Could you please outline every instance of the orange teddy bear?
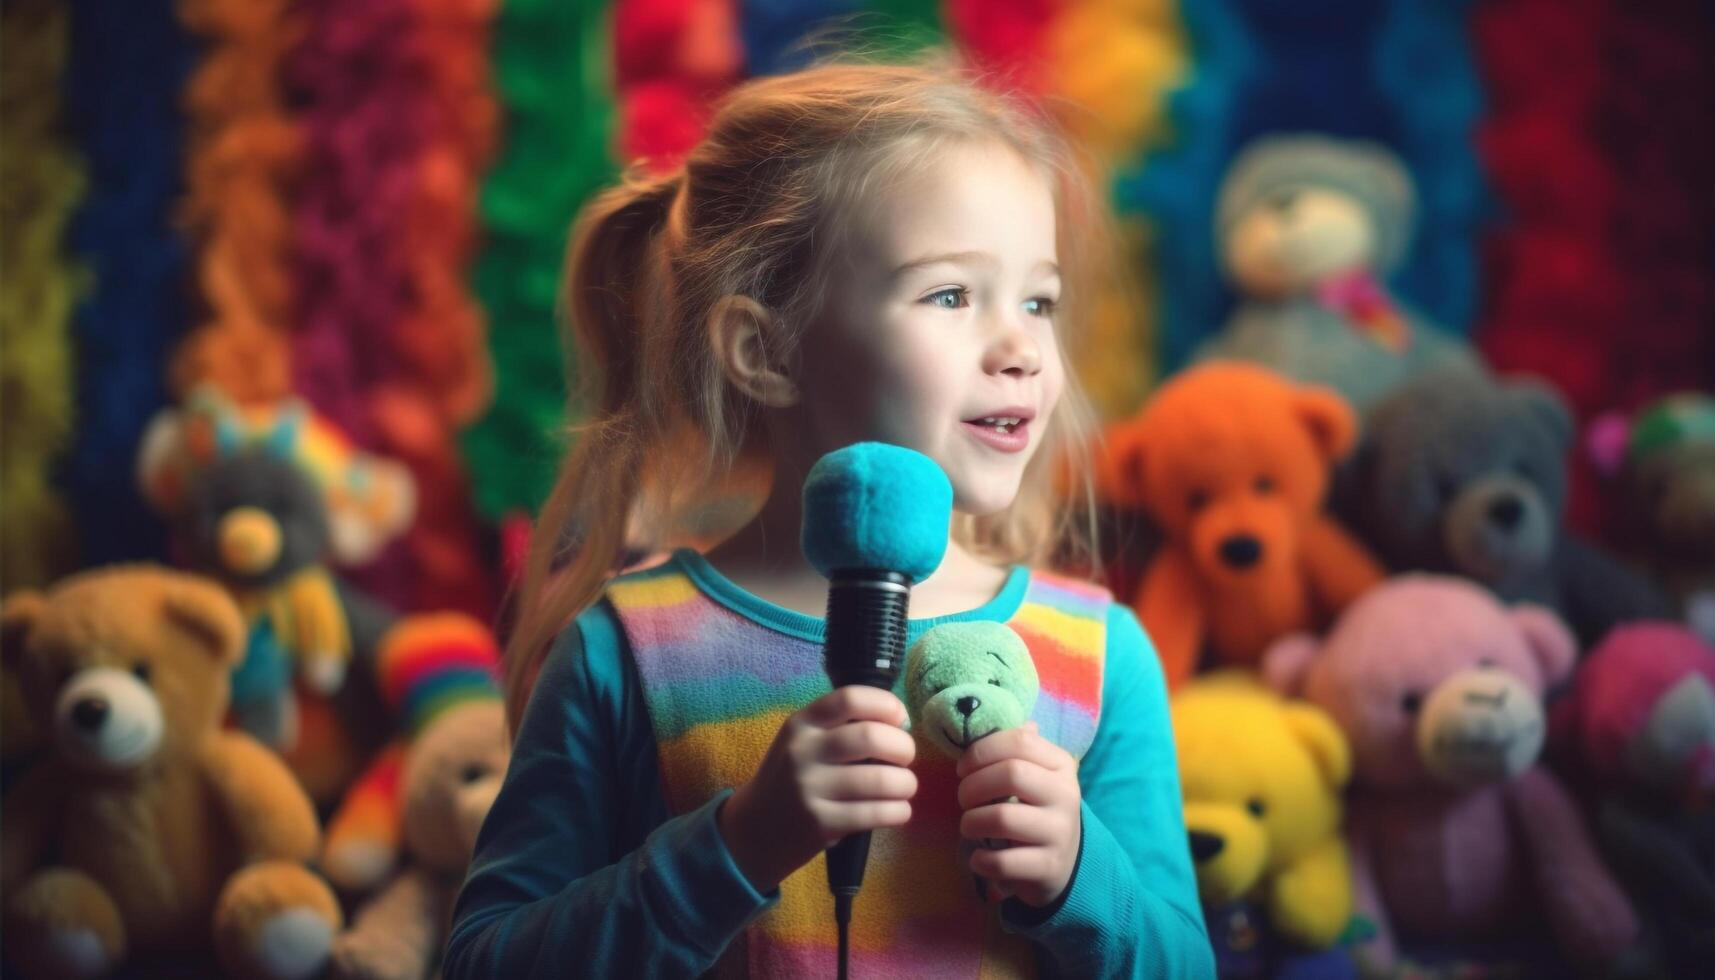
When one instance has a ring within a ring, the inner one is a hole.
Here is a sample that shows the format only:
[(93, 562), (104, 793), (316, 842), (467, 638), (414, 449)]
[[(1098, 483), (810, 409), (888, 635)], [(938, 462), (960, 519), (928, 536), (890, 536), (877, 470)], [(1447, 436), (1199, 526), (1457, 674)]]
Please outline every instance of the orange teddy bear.
[(1354, 445), (1357, 422), (1348, 404), (1330, 388), (1295, 385), (1266, 368), (1230, 362), (1210, 362), (1183, 373), (1162, 386), (1138, 416), (1110, 432), (1104, 491), (1116, 503), (1145, 509), (1166, 538), (1145, 572), (1132, 605), (1156, 645), (1170, 687), (1190, 677), (1206, 644), (1222, 665), (1254, 667), (1271, 641), (1292, 632), (1319, 630), (1353, 599), (1383, 578), (1384, 570), (1361, 545), (1321, 512), (1332, 468)]

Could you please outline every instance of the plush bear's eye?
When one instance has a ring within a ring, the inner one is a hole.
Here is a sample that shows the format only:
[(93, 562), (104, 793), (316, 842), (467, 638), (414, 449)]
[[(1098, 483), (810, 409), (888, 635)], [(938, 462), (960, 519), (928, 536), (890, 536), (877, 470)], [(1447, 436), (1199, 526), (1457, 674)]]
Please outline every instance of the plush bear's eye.
[(151, 665), (146, 662), (139, 662), (132, 666), (132, 672), (136, 678), (145, 684), (149, 684), (151, 677)]
[(1195, 512), (1201, 509), (1208, 503), (1210, 496), (1208, 492), (1204, 490), (1198, 489), (1190, 492), (1187, 498), (1187, 505), (1190, 511)]
[(1261, 494), (1272, 494), (1276, 488), (1276, 484), (1273, 478), (1267, 475), (1258, 475), (1253, 482), (1253, 486), (1256, 493)]
[(488, 774), (486, 767), (479, 764), (470, 764), (465, 767), (461, 773), (461, 780), (466, 784), (477, 782), (483, 778)]
[(1267, 809), (1265, 802), (1260, 798), (1251, 798), (1246, 805), (1247, 812), (1260, 819), (1266, 815)]
[(1415, 715), (1421, 707), (1422, 701), (1422, 695), (1414, 691), (1405, 693), (1400, 700), (1400, 705), (1403, 712), (1409, 715)]

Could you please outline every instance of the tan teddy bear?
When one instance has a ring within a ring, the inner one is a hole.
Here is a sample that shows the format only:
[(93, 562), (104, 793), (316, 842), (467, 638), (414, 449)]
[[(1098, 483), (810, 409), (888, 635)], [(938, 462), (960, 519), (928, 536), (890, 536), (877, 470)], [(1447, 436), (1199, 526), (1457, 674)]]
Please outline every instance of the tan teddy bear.
[(498, 792), (510, 754), (503, 705), (496, 692), (494, 697), (469, 700), (439, 713), (413, 740), (403, 762), (404, 842), (413, 862), (356, 915), (352, 929), (337, 940), (334, 950), (335, 975), (356, 980), (416, 980), (429, 976), (445, 941), (454, 900), (469, 863), (476, 836)]
[(301, 864), (317, 852), (319, 829), (309, 801), (280, 761), (251, 738), (219, 728), (228, 700), (228, 673), (244, 649), (244, 619), (224, 590), (206, 580), (154, 567), (124, 566), (80, 574), (47, 592), (16, 594), (3, 605), (4, 649), (54, 753), (21, 777), (5, 798), (0, 890), (5, 906), (5, 955), (25, 976), (96, 976), (110, 971), (131, 953), (193, 954), (212, 945), (225, 971), (237, 977), (312, 977), (324, 968), (342, 917), (331, 890)]

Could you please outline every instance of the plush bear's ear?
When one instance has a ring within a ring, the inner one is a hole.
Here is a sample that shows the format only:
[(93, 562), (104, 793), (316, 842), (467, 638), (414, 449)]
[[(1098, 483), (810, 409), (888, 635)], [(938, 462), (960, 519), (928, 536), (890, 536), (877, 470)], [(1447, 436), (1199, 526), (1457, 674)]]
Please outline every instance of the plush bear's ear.
[(1532, 380), (1517, 383), (1511, 386), (1510, 396), (1518, 407), (1550, 433), (1562, 451), (1570, 450), (1575, 433), (1572, 413), (1563, 398), (1556, 390), (1546, 383)]
[(345, 492), (334, 495), (327, 506), (332, 551), (342, 564), (359, 565), (370, 561), (391, 541), (408, 527), (415, 516), (417, 488), (409, 470), (402, 464), (380, 457), (357, 457), (349, 462), (344, 476)]
[(1262, 663), (1262, 673), (1269, 686), (1277, 692), (1288, 697), (1301, 696), (1308, 674), (1309, 668), (1320, 648), (1320, 642), (1314, 635), (1307, 633), (1297, 633), (1285, 636), (1272, 643), (1265, 653)]
[(6, 599), (0, 611), (0, 654), (8, 666), (16, 666), (29, 635), (46, 611), (48, 603), (41, 593), (34, 591), (22, 591)]
[(1112, 426), (1095, 452), (1095, 481), (1098, 492), (1106, 500), (1122, 507), (1141, 508), (1146, 504), (1146, 441), (1141, 426), (1135, 421)]
[(1350, 748), (1344, 735), (1332, 719), (1323, 711), (1309, 704), (1287, 704), (1283, 709), (1286, 722), (1302, 744), (1308, 749), (1328, 787), (1337, 792), (1345, 786), (1351, 776), (1351, 759)]
[(1524, 637), (1532, 655), (1543, 675), (1545, 687), (1550, 687), (1569, 676), (1576, 661), (1578, 649), (1574, 636), (1558, 616), (1546, 608), (1529, 604), (1519, 604), (1509, 608), (1509, 615)]
[(188, 633), (221, 663), (235, 667), (240, 661), (245, 648), (245, 625), (241, 614), (231, 598), (217, 584), (185, 578), (173, 581), (166, 587), (162, 600), (162, 609), (169, 622)]
[(1354, 413), (1344, 398), (1331, 389), (1319, 386), (1306, 386), (1294, 391), (1294, 411), (1327, 461), (1331, 463), (1343, 458), (1352, 448), (1357, 435), (1357, 421)]

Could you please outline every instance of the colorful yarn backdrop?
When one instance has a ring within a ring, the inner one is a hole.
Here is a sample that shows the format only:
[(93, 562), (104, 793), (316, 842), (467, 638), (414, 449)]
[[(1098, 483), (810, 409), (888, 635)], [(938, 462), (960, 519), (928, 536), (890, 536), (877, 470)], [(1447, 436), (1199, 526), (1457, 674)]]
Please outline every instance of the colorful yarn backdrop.
[(77, 527), (82, 562), (91, 565), (164, 555), (165, 531), (143, 500), (132, 476), (136, 450), (146, 422), (167, 401), (168, 356), (193, 319), (187, 295), (187, 244), (174, 218), (184, 192), (184, 140), (181, 98), (198, 53), (168, 0), (138, 0), (122, 3), (76, 0), (70, 4), (71, 36), (65, 82), (67, 127), (86, 167), (88, 186), (64, 245), (91, 273), (91, 287), (75, 316), (75, 441), (60, 470), (60, 481)]
[(88, 281), (61, 246), (67, 222), (86, 185), (82, 166), (67, 145), (59, 86), (65, 67), (69, 28), (67, 8), (50, 0), (8, 3), (0, 17), (0, 118), (6, 150), (0, 157), (0, 289), (0, 392), (5, 392), (0, 412), (0, 580), (8, 588), (39, 586), (71, 568), (75, 559), (70, 514), (51, 486), (51, 466), (70, 444), (72, 432), (73, 359), (70, 331), (71, 310)]
[[(1634, 406), (1670, 388), (1715, 387), (1715, 132), (1715, 14), (1697, 0), (1384, 0), (941, 0), (170, 0), (20, 2), (7, 5), (4, 475), (7, 584), (39, 579), (66, 565), (73, 536), (84, 564), (165, 556), (165, 535), (136, 492), (131, 469), (144, 422), (173, 395), (210, 379), (242, 403), (301, 394), (366, 450), (403, 461), (419, 485), (417, 524), (371, 566), (347, 572), (402, 607), (493, 611), (507, 555), (547, 491), (577, 420), (563, 411), (580, 373), (562, 352), (558, 290), (568, 231), (581, 203), (630, 165), (671, 168), (700, 137), (721, 94), (747, 77), (789, 70), (846, 45), (885, 58), (950, 47), (998, 87), (1030, 94), (1062, 121), (1117, 211), (1119, 280), (1097, 298), (1094, 342), (1073, 355), (1103, 413), (1125, 414), (1225, 318), (1234, 300), (1216, 265), (1211, 214), (1216, 188), (1232, 155), (1258, 134), (1308, 129), (1383, 141), (1410, 166), (1423, 203), (1417, 237), (1392, 286), (1436, 319), (1475, 338), (1500, 367), (1548, 374), (1583, 413)], [(53, 530), (57, 511), (77, 533)]]
[(179, 210), (181, 227), (195, 249), (196, 284), (202, 321), (180, 346), (173, 365), (173, 387), (180, 398), (203, 382), (215, 383), (240, 403), (268, 402), (290, 394), (289, 331), (293, 285), (289, 260), (292, 238), (288, 186), (300, 162), (301, 130), (287, 114), (279, 73), (283, 56), (297, 41), (301, 19), (287, 17), (287, 0), (181, 0), (177, 8), (182, 22), (202, 43), (201, 57), (182, 98), (186, 114), (187, 188)]

